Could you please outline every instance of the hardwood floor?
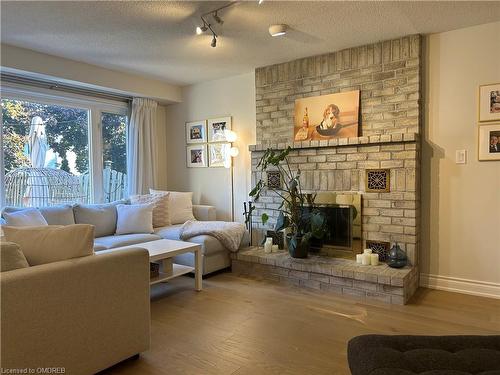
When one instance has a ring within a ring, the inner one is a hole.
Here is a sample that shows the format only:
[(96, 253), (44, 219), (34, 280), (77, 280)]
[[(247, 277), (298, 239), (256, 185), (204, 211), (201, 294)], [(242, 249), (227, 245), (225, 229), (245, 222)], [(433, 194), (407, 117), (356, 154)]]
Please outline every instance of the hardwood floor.
[(198, 293), (193, 290), (194, 280), (185, 276), (153, 288), (151, 305), (152, 323), (151, 349), (136, 360), (123, 363), (104, 373), (109, 374), (173, 375), (178, 374), (232, 374), (236, 375), (259, 374), (349, 374), (346, 353), (346, 345), (349, 339), (357, 335), (372, 333), (381, 334), (421, 334), (436, 335), (459, 334), (500, 334), (500, 300), (496, 300), (421, 288), (408, 306), (398, 306), (368, 302), (278, 285), (269, 282), (240, 278), (226, 272), (204, 280), (204, 290)]

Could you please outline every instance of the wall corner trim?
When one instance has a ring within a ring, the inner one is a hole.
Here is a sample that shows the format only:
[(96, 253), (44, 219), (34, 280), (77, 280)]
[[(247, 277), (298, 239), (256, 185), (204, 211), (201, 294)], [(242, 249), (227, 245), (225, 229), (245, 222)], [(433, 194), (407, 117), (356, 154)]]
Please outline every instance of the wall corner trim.
[(472, 295), (498, 299), (500, 299), (500, 283), (486, 282), (482, 281), (451, 277), (439, 275), (420, 273), (420, 286), (428, 288)]

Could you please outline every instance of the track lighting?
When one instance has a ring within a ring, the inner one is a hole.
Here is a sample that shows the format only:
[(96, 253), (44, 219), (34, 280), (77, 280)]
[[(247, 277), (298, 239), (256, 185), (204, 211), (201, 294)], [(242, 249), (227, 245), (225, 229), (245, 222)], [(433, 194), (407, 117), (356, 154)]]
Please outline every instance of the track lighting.
[(218, 24), (222, 25), (225, 22), (218, 16), (217, 12), (214, 12), (212, 16), (213, 18)]
[(214, 47), (215, 49), (217, 42), (217, 38), (215, 34), (214, 33), (211, 43), (211, 47)]

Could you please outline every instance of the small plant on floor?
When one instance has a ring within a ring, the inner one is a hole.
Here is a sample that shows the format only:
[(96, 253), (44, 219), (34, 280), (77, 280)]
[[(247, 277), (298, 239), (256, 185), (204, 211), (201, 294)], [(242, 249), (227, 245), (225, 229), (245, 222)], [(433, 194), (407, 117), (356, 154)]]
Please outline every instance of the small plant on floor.
[[(316, 238), (320, 239), (326, 234), (326, 219), (323, 213), (314, 206), (315, 194), (304, 194), (301, 187), (300, 178), (301, 172), (299, 168), (297, 171), (292, 171), (287, 158), (292, 148), (288, 147), (287, 149), (280, 151), (268, 149), (259, 161), (256, 168), (262, 172), (279, 171), (283, 186), (280, 188), (268, 185), (264, 180), (260, 179), (252, 190), (249, 195), (257, 202), (264, 191), (269, 190), (277, 194), (282, 200), (279, 208), (270, 210), (279, 212), (274, 230), (279, 231), (289, 228), (286, 238), (289, 252), (292, 257), (301, 258), (307, 257), (311, 238)], [(269, 219), (269, 215), (264, 212), (261, 216), (263, 225), (267, 223)]]

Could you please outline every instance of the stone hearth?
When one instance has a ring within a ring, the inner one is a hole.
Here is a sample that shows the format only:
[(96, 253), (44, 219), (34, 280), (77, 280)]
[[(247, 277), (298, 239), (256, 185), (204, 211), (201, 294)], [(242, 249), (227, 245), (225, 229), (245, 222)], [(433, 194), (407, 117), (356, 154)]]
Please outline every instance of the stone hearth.
[(418, 284), (417, 267), (407, 267), (400, 269), (393, 269), (384, 264), (376, 266), (362, 266), (351, 260), (312, 255), (305, 259), (295, 259), (290, 257), (286, 251), (281, 251), (274, 253), (266, 254), (262, 248), (256, 247), (251, 247), (232, 254), (232, 272), (240, 276), (260, 278), (290, 285), (318, 290), (328, 293), (342, 294), (365, 299), (395, 304), (405, 304), (414, 293)]

